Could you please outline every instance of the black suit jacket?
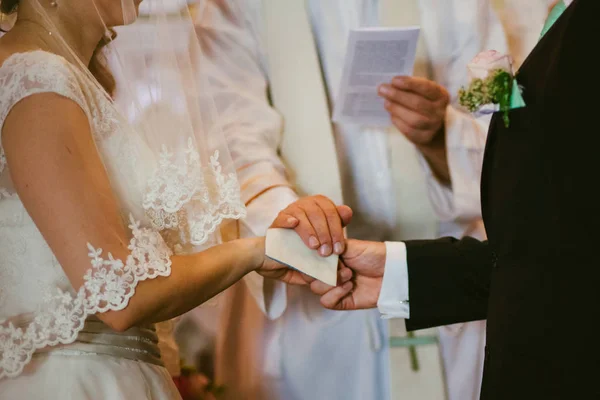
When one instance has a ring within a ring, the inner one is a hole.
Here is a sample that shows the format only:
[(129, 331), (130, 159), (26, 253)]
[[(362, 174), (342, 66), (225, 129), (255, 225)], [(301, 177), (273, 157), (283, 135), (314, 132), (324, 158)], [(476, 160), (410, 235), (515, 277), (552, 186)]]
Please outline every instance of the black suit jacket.
[(407, 242), (410, 303), (410, 317), (406, 326), (411, 330), (487, 318), (487, 344), (481, 400), (600, 399), (600, 332), (597, 327), (600, 322), (600, 201), (597, 194), (600, 176), (600, 63), (591, 60), (600, 55), (600, 0), (575, 0), (525, 61), (516, 78), (523, 87), (527, 108), (510, 111), (510, 127), (506, 128), (499, 113), (493, 117), (487, 144), (482, 176), (482, 209), (489, 242), (479, 242), (473, 239)]

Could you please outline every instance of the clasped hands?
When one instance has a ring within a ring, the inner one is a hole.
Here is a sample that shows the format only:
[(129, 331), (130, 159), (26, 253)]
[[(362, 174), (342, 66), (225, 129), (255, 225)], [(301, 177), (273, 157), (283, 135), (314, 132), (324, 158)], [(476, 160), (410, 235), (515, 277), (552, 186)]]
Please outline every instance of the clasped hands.
[[(263, 266), (258, 272), (267, 277), (279, 279), (291, 284), (307, 284), (313, 292), (320, 296), (322, 305), (330, 309), (347, 310), (370, 308), (376, 307), (382, 284), (386, 255), (385, 243), (345, 240), (343, 228), (351, 222), (352, 212), (348, 206), (337, 206), (325, 196), (314, 196), (300, 199), (281, 212), (271, 227), (294, 229), (308, 247), (317, 251), (322, 256), (327, 256), (333, 253), (340, 255), (337, 286), (332, 287), (294, 270), (286, 268), (272, 260), (266, 260)], [(380, 87), (378, 94), (385, 99), (385, 108), (389, 112), (391, 121), (405, 137), (421, 150), (425, 155), (445, 146), (445, 117), (450, 98), (445, 88), (434, 82), (421, 77), (394, 77), (391, 82)], [(443, 175), (434, 168), (436, 174)]]
[(325, 257), (335, 253), (340, 256), (338, 271), (337, 286), (333, 287), (316, 280), (298, 271), (294, 270), (266, 257), (262, 267), (256, 271), (265, 277), (281, 280), (289, 284), (306, 285), (316, 294), (321, 296), (321, 302), (324, 307), (337, 310), (350, 310), (376, 307), (380, 291), (386, 255), (385, 245), (383, 243), (354, 240), (345, 240), (344, 227), (351, 223), (352, 211), (348, 206), (337, 206), (325, 196), (311, 196), (300, 199), (280, 212), (271, 227), (278, 228), (293, 229), (302, 239), (305, 245)]

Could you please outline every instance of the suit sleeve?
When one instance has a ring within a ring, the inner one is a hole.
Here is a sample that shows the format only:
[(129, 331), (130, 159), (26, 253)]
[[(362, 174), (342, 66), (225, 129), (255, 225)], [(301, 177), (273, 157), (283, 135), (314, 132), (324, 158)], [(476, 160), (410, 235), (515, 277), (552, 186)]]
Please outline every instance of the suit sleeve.
[(494, 257), (487, 243), (468, 237), (459, 240), (452, 238), (444, 238), (432, 241), (405, 241), (407, 257), (410, 311), (410, 319), (406, 320), (407, 330), (416, 330), (464, 322), (486, 319), (491, 275), (494, 262)]

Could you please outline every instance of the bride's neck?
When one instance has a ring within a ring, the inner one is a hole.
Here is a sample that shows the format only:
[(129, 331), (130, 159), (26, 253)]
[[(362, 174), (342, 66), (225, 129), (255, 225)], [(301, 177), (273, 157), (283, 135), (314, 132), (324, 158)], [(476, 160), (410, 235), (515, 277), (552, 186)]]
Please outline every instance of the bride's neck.
[(71, 58), (71, 54), (63, 54), (67, 51), (61, 42), (61, 38), (78, 59), (86, 66), (88, 66), (95, 50), (104, 33), (104, 28), (100, 21), (96, 23), (77, 21), (76, 16), (63, 15), (57, 11), (52, 15), (48, 13), (52, 26), (41, 17), (37, 11), (26, 6), (26, 2), (23, 3), (19, 9), (19, 14), (14, 29), (28, 30), (30, 32), (37, 31), (36, 38), (40, 39), (48, 50), (56, 53), (67, 58)]

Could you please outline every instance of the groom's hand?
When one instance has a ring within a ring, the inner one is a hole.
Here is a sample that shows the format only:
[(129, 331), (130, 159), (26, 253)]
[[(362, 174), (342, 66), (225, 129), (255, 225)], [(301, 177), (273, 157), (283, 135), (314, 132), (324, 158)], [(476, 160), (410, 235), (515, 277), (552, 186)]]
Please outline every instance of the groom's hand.
[(342, 266), (338, 273), (339, 286), (333, 287), (316, 280), (311, 283), (310, 287), (313, 292), (321, 297), (321, 304), (327, 308), (337, 310), (356, 310), (376, 307), (381, 289), (386, 258), (386, 248), (384, 243), (353, 240), (348, 240), (346, 252), (341, 257)]
[(293, 203), (279, 213), (270, 228), (283, 228), (294, 229), (308, 247), (319, 251), (320, 256), (328, 256), (333, 253), (342, 254), (345, 249), (344, 227), (350, 223), (352, 216), (352, 210), (347, 206), (336, 206), (328, 197), (317, 195), (302, 198)]

